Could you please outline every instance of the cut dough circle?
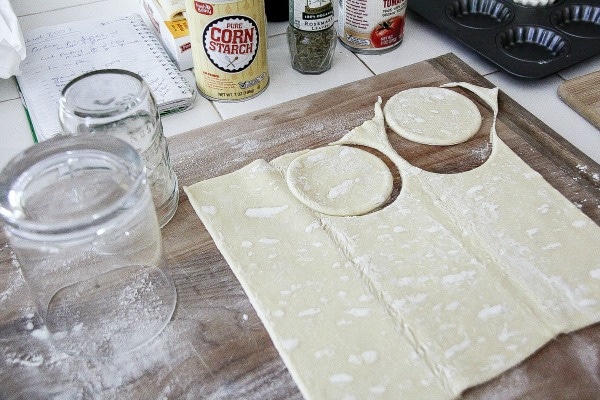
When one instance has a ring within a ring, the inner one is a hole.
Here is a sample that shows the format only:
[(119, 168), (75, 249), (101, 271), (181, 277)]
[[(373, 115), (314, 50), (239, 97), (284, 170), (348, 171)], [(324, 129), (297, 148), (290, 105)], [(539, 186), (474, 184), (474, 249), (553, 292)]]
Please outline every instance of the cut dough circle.
[(393, 189), (393, 177), (387, 165), (378, 157), (364, 150), (348, 146), (333, 145), (312, 150), (302, 154), (292, 161), (287, 170), (287, 183), (290, 190), (303, 204), (314, 210), (328, 215), (343, 216), (363, 215), (379, 207), (389, 199)]
[(386, 121), (393, 131), (405, 138), (418, 143), (432, 145), (449, 145), (456, 144), (466, 141), (478, 132), (481, 126), (482, 118), (477, 106), (467, 97), (449, 89), (437, 87), (421, 87), (401, 91), (389, 99), (384, 108), (384, 114)]

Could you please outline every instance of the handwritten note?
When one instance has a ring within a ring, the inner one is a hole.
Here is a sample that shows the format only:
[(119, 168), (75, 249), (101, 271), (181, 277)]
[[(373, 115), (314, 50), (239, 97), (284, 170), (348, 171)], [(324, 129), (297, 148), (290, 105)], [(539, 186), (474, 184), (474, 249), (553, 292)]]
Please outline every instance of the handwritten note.
[(88, 71), (110, 68), (124, 69), (137, 73), (146, 81), (153, 92), (161, 113), (187, 108), (192, 105), (195, 94), (194, 90), (187, 82), (169, 58), (156, 38), (137, 13), (132, 15), (109, 19), (97, 19), (44, 27), (24, 32), (27, 55), (21, 66), (23, 73), (17, 80), (37, 137), (40, 142), (60, 133), (60, 123), (58, 117), (58, 103), (62, 89), (69, 81)]

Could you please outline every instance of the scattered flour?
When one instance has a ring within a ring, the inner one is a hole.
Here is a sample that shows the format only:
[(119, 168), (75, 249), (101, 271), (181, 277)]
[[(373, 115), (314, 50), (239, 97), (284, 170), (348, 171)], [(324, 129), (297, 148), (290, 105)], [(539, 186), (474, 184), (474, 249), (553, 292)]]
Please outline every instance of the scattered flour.
[(271, 218), (285, 211), (290, 206), (286, 205), (276, 207), (270, 207), (250, 208), (246, 210), (245, 215), (252, 218)]

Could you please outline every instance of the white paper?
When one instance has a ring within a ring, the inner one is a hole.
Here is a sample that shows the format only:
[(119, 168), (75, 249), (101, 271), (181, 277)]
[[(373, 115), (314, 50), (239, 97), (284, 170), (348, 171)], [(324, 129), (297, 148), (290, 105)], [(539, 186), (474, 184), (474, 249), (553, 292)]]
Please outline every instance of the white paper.
[(192, 106), (195, 95), (195, 91), (172, 62), (156, 37), (137, 13), (125, 16), (84, 20), (37, 28), (24, 31), (25, 42), (28, 50), (28, 57), (22, 64), (23, 74), (16, 78), (30, 115), (37, 139), (41, 141), (59, 134), (61, 130), (58, 112), (58, 104), (62, 90), (67, 83), (78, 76), (89, 71), (111, 68), (123, 69), (138, 73), (147, 83), (155, 96), (160, 114), (184, 110)]

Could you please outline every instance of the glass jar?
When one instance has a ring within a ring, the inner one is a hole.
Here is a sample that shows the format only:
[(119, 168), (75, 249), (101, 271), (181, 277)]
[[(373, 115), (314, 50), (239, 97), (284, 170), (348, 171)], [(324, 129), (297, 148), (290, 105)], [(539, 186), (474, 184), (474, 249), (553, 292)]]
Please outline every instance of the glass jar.
[(290, 0), (289, 23), (287, 34), (292, 66), (296, 70), (305, 74), (318, 74), (330, 70), (337, 40), (337, 35), (334, 25), (333, 4), (328, 0)]
[(68, 83), (63, 90), (59, 102), (59, 117), (63, 133), (69, 135), (94, 134), (115, 136), (132, 145), (141, 155), (144, 162), (149, 183), (160, 226), (166, 225), (174, 215), (178, 206), (179, 193), (178, 181), (171, 165), (167, 142), (163, 132), (163, 128), (155, 99), (147, 83), (138, 75), (130, 71), (115, 69), (105, 69), (90, 72), (77, 77)]
[(56, 137), (30, 147), (8, 163), (0, 174), (0, 215), (19, 266), (36, 302), (39, 314), (47, 327), (49, 338), (58, 348), (72, 355), (85, 356), (108, 356), (132, 350), (152, 339), (166, 326), (175, 308), (176, 292), (172, 281), (162, 269), (165, 265), (160, 231), (141, 159), (137, 151), (123, 141), (113, 137), (88, 135), (73, 137)]

